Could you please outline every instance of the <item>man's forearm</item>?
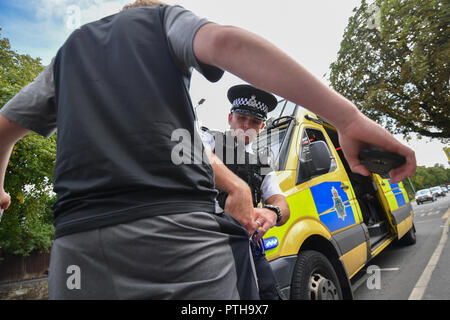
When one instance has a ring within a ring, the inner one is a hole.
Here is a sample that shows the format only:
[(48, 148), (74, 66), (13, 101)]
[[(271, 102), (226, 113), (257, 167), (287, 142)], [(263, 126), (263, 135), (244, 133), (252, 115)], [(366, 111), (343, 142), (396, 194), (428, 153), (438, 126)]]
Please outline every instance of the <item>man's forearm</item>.
[[(323, 117), (338, 128), (345, 125), (360, 114), (355, 106), (336, 92), (329, 88), (281, 50), (257, 35), (236, 27), (225, 27), (212, 24), (204, 25), (205, 31), (210, 34), (209, 43), (203, 39), (202, 43), (194, 41), (194, 47), (209, 46), (217, 49), (211, 51), (198, 49), (199, 59), (203, 62), (217, 66), (230, 72), (264, 90), (272, 92), (307, 108)], [(207, 52), (203, 57), (202, 52)], [(336, 108), (336, 104), (341, 105)]]
[(354, 104), (328, 87), (302, 67), (294, 60), (270, 43), (257, 35), (236, 27), (227, 27), (209, 23), (199, 29), (194, 40), (194, 53), (201, 62), (217, 66), (264, 90), (277, 94), (312, 111), (330, 122), (338, 131), (341, 146), (348, 163), (352, 171), (366, 176), (370, 173), (358, 158), (359, 152), (364, 148), (376, 146), (406, 157), (406, 163), (390, 172), (392, 181), (397, 183), (407, 177), (413, 177), (416, 167), (416, 161), (414, 151), (394, 138), (389, 132), (362, 114)]
[(7, 167), (11, 153), (16, 142), (30, 132), (28, 130), (22, 127), (0, 114), (0, 190), (4, 190), (4, 181)]
[(10, 157), (11, 153), (13, 149), (14, 145), (2, 145), (4, 146), (0, 146), (0, 189), (4, 189), (4, 183), (6, 171)]

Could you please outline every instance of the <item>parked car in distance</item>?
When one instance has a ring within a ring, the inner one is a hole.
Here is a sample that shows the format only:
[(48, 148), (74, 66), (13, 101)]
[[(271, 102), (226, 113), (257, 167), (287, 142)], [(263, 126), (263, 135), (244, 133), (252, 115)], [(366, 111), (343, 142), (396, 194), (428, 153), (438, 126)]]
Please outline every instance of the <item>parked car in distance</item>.
[(438, 186), (430, 188), (430, 191), (437, 197), (441, 196), (444, 197), (445, 195), (445, 193), (444, 192), (440, 186)]
[(416, 192), (416, 197), (415, 195), (416, 203), (419, 205), (427, 201), (429, 201), (433, 202), (436, 200), (436, 196), (429, 190), (431, 189), (423, 189)]
[(444, 186), (445, 187), (441, 187), (445, 194), (449, 193), (448, 192), (448, 189)]

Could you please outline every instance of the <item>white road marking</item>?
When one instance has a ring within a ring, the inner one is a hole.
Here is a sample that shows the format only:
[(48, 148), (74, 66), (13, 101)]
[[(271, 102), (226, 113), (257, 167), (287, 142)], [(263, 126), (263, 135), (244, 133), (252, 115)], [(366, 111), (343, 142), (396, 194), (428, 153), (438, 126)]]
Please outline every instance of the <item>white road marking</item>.
[(394, 268), (384, 268), (378, 269), (381, 271), (398, 271), (401, 269), (398, 267)]
[(450, 209), (448, 209), (446, 213), (442, 216), (442, 219), (447, 219), (450, 215)]
[(409, 300), (421, 300), (424, 295), (432, 274), (438, 262), (444, 247), (447, 241), (449, 225), (450, 221), (450, 217), (449, 217), (445, 226), (443, 230), (441, 238), (439, 243), (429, 261), (422, 274), (417, 282), (408, 299)]
[(415, 221), (414, 224), (426, 223), (438, 220), (441, 220), (441, 218), (434, 218), (432, 219), (428, 219), (420, 221)]

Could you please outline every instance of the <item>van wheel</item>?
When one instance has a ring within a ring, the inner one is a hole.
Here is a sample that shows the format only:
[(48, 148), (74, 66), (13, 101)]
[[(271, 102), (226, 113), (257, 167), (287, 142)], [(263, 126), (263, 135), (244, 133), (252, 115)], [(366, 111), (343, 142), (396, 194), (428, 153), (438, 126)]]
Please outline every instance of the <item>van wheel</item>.
[(332, 265), (326, 257), (321, 252), (307, 250), (299, 252), (294, 268), (291, 289), (291, 299), (296, 300), (342, 300), (342, 291), (335, 271)]
[(411, 228), (399, 241), (400, 244), (403, 245), (412, 245), (416, 243), (416, 233), (414, 223)]

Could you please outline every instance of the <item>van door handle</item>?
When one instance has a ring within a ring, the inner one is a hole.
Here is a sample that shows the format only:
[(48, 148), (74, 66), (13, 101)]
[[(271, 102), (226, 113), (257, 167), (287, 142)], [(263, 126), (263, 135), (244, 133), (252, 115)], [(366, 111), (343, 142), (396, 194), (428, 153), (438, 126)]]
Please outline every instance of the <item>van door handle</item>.
[(344, 190), (345, 191), (349, 189), (349, 186), (343, 183), (342, 182), (340, 188)]

